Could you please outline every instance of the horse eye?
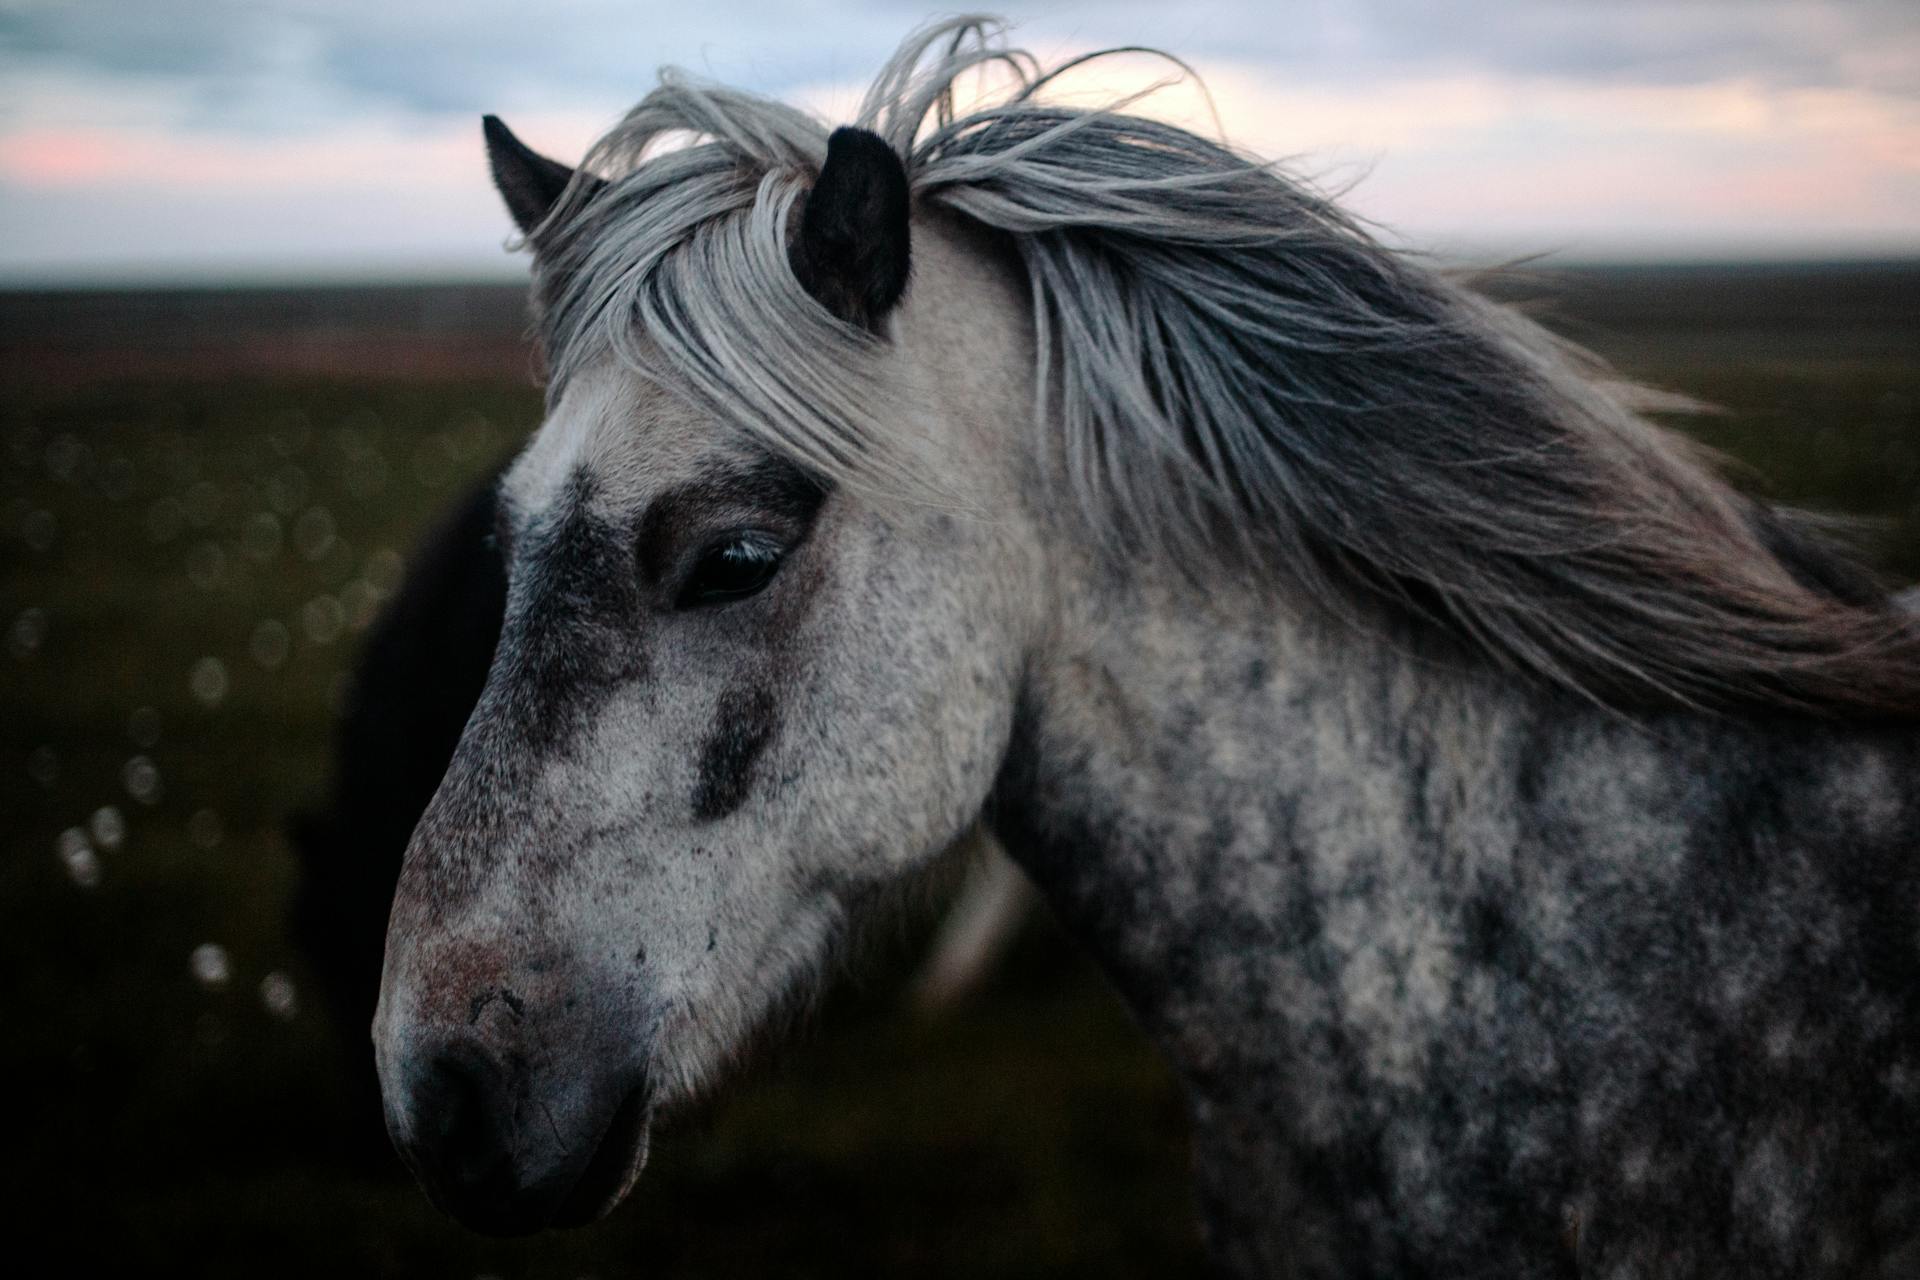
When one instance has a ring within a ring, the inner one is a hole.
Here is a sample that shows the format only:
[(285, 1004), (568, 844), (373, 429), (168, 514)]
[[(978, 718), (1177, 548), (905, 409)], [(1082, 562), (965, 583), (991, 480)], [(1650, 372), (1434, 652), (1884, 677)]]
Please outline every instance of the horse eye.
[(702, 553), (680, 590), (677, 605), (683, 608), (731, 602), (751, 596), (765, 587), (780, 567), (784, 551), (780, 543), (764, 533), (748, 532), (727, 537)]

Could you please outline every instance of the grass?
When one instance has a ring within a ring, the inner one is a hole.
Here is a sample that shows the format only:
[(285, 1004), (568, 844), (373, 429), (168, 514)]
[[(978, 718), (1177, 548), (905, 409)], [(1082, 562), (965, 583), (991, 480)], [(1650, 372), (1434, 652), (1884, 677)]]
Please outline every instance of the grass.
[[(363, 1030), (333, 1026), (283, 928), (295, 868), (281, 836), (283, 814), (318, 791), (333, 700), (363, 622), (426, 521), (538, 420), (539, 402), (511, 360), (492, 378), (440, 357), (428, 375), (305, 358), (272, 366), (203, 348), (175, 363), (119, 360), (111, 377), (85, 378), (72, 348), (46, 378), (20, 339), (8, 340), (0, 452), (0, 958), (8, 978), (7, 1055), (16, 1101), (0, 1187), (17, 1220), (73, 1266), (224, 1274), (491, 1275), (733, 1274), (1152, 1275), (1192, 1271), (1198, 1249), (1185, 1178), (1184, 1123), (1171, 1081), (1106, 988), (1050, 923), (1036, 925), (990, 991), (948, 1018), (924, 1024), (903, 1013), (898, 975), (913, 959), (910, 928), (863, 980), (842, 986), (811, 1030), (719, 1102), (669, 1127), (637, 1196), (604, 1225), (513, 1243), (474, 1238), (432, 1211), (391, 1160), (350, 1084), (370, 1068)], [(1570, 327), (1640, 376), (1720, 403), (1727, 411), (1687, 425), (1749, 468), (1750, 483), (1775, 497), (1878, 518), (1871, 548), (1894, 575), (1920, 578), (1920, 269), (1873, 273), (1599, 273), (1572, 276), (1563, 310)], [(103, 299), (43, 342), (135, 342)]]

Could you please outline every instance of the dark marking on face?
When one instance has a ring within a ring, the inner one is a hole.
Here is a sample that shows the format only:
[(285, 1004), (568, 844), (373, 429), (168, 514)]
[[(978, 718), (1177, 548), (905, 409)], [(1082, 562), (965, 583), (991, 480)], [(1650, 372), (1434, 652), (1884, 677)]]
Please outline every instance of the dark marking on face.
[(551, 509), (523, 522), (501, 521), (512, 554), (502, 627), (487, 679), (438, 788), (416, 827), (400, 876), (395, 909), (419, 914), (414, 926), (423, 928), (460, 910), (505, 849), (519, 849), (530, 871), (545, 873), (567, 854), (565, 842), (521, 843), (526, 833), (550, 829), (559, 819), (530, 782), (541, 762), (570, 752), (607, 698), (622, 686), (649, 678), (649, 642), (626, 529), (591, 512), (594, 478), (582, 470)]
[(591, 513), (596, 480), (582, 469), (569, 480), (565, 496), (548, 512), (518, 531), (512, 553), (507, 615), (490, 682), (481, 699), (477, 719), (497, 725), (517, 753), (553, 754), (565, 748), (614, 687), (648, 678), (650, 669), (640, 596), (632, 577), (622, 528)]
[(680, 559), (715, 533), (742, 526), (761, 527), (781, 537), (790, 549), (804, 539), (830, 488), (793, 464), (768, 456), (748, 467), (694, 480), (664, 491), (651, 502), (636, 531), (636, 554), (642, 577), (659, 586), (673, 576)]
[(719, 699), (714, 730), (702, 750), (692, 804), (695, 820), (712, 821), (728, 816), (740, 807), (750, 790), (754, 765), (778, 727), (778, 702), (764, 689), (729, 689)]

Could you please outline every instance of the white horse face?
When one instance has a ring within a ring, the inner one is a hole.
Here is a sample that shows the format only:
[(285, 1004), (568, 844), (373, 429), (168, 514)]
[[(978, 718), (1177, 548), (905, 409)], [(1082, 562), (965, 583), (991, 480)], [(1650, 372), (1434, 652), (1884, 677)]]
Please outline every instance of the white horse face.
[[(683, 1097), (722, 1066), (782, 998), (807, 982), (861, 900), (939, 857), (977, 818), (1001, 762), (1037, 608), (1034, 541), (1015, 512), (961, 515), (820, 486), (636, 373), (609, 362), (577, 376), (501, 488), (510, 604), (489, 681), (443, 784), (414, 835), (397, 891), (375, 1038), (390, 1132), (437, 1202), (479, 1229), (509, 1231), (587, 1220), (613, 1206), (639, 1172), (652, 1107)], [(935, 238), (918, 253), (916, 298), (900, 312), (883, 359), (907, 388), (941, 385), (955, 394), (919, 400), (957, 468), (995, 456), (983, 432), (1027, 408), (1031, 387), (1009, 336), (998, 367), (982, 367), (982, 286), (967, 283), (966, 253)]]

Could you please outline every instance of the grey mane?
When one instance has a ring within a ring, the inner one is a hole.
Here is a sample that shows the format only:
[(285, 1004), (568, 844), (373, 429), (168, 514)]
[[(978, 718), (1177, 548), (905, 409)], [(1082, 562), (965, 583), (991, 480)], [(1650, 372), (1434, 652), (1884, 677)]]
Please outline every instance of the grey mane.
[[(903, 156), (914, 196), (1003, 235), (1031, 283), (1044, 437), (1033, 444), (1052, 484), (1113, 556), (1163, 556), (1205, 578), (1222, 570), (1301, 595), (1348, 621), (1400, 620), (1534, 680), (1610, 705), (1894, 719), (1920, 715), (1920, 632), (1852, 572), (1833, 549), (1735, 493), (1684, 441), (1641, 416), (1645, 398), (1611, 378), (1597, 361), (1408, 255), (1384, 247), (1326, 197), (1276, 169), (1187, 131), (1115, 110), (1072, 110), (1040, 100), (1053, 77), (981, 19), (957, 19), (912, 36), (879, 75), (858, 116)], [(583, 168), (608, 182), (577, 182), (535, 235), (553, 395), (589, 360), (611, 351), (731, 420), (772, 449), (836, 482), (900, 491), (926, 487), (919, 446), (888, 410), (872, 371), (873, 336), (840, 322), (806, 295), (787, 264), (787, 230), (826, 151), (827, 126), (792, 107), (671, 73), (592, 149)], [(999, 104), (955, 116), (954, 80), (989, 63), (1012, 71), (1016, 88)]]

